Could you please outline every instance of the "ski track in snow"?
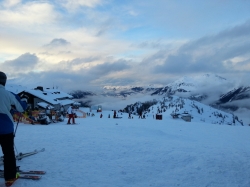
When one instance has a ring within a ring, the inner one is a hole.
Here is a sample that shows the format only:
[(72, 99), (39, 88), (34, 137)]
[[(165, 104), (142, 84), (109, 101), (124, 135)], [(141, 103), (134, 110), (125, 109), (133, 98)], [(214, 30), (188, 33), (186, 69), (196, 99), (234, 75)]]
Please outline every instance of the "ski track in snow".
[[(15, 144), (19, 152), (27, 152), (45, 147), (45, 151), (16, 162), (24, 170), (45, 170), (47, 173), (38, 181), (19, 179), (12, 187), (128, 187), (241, 187), (250, 187), (250, 128), (246, 126), (232, 126), (193, 122), (185, 122), (181, 120), (166, 119), (160, 120), (155, 120), (151, 118), (145, 119), (127, 119), (127, 114), (123, 114), (123, 119), (117, 119), (107, 118), (108, 114), (112, 115), (112, 111), (103, 111), (103, 118), (99, 118), (99, 113), (96, 117), (76, 118), (76, 122), (80, 125), (66, 125), (66, 121), (47, 125), (37, 125), (19, 124), (15, 140)], [(4, 180), (0, 179), (0, 184), (4, 184)]]

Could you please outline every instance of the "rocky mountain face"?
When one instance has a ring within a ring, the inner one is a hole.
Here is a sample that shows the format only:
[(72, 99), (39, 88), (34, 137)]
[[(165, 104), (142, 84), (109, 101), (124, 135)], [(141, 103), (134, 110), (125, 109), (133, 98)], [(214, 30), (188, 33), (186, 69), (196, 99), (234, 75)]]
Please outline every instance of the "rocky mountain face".
[(159, 86), (151, 85), (147, 86), (112, 86), (107, 86), (103, 87), (103, 92), (100, 94), (103, 96), (113, 97), (117, 97), (124, 98), (132, 96), (139, 94), (142, 94), (149, 95), (159, 89)]
[(82, 104), (80, 105), (84, 107), (90, 107), (91, 105), (93, 95), (94, 96), (96, 96), (96, 94), (92, 92), (88, 91), (75, 90), (75, 91), (70, 92), (69, 94), (73, 96), (74, 100)]
[(92, 92), (88, 91), (75, 90), (75, 91), (70, 92), (69, 94), (71, 95), (76, 99), (86, 98), (90, 96), (95, 96), (96, 94)]
[(232, 90), (227, 93), (222, 95), (219, 100), (218, 103), (221, 104), (219, 103), (223, 104), (228, 102), (237, 101), (235, 100), (249, 99), (250, 97), (250, 87), (240, 87), (236, 89), (234, 89)]
[[(220, 107), (225, 109), (229, 109), (233, 111), (237, 110), (240, 106), (239, 107), (238, 102), (239, 104), (243, 102), (247, 99), (250, 99), (250, 87), (246, 87), (240, 86), (242, 87), (236, 88), (230, 91), (225, 94), (221, 95), (222, 96), (218, 99), (219, 100), (212, 105), (215, 105), (220, 106)], [(248, 106), (247, 104), (248, 102), (247, 100), (244, 106), (250, 109), (250, 102)]]

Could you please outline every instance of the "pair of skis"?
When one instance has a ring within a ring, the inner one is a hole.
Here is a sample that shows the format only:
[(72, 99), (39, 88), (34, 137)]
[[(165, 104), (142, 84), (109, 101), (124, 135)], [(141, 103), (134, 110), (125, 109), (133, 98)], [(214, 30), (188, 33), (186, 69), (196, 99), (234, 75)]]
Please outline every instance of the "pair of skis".
[[(43, 175), (47, 172), (43, 171), (35, 170), (27, 170), (29, 171), (21, 170), (19, 169), (19, 165), (17, 168), (17, 172), (19, 173), (19, 179), (26, 179), (37, 180), (41, 179), (42, 176), (40, 175)], [(0, 177), (3, 178), (4, 178), (4, 170), (0, 170)]]
[[(39, 180), (42, 176), (40, 175), (43, 175), (47, 172), (43, 171), (33, 170), (29, 171), (21, 170), (19, 169), (19, 165), (17, 168), (17, 172), (20, 174), (19, 177), (21, 179), (26, 179)], [(44, 152), (45, 150), (45, 148), (43, 148), (39, 150), (35, 150), (30, 152), (24, 153), (20, 153), (15, 156), (16, 158), (16, 160), (21, 160), (23, 158), (36, 154), (40, 152)], [(0, 170), (0, 177), (3, 178), (4, 178), (4, 170)], [(4, 160), (2, 155), (2, 157), (0, 157), (0, 165), (3, 165)]]

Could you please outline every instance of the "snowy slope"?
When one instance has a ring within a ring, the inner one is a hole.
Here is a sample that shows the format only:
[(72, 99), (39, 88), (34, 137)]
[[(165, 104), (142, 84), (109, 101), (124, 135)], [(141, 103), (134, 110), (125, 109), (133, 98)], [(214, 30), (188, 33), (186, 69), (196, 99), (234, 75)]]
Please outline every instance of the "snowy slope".
[[(25, 152), (45, 147), (45, 152), (26, 158), (18, 162), (22, 169), (35, 169), (46, 170), (47, 172), (40, 181), (18, 180), (12, 187), (114, 187), (206, 187), (250, 187), (250, 164), (249, 160), (250, 152), (250, 146), (246, 143), (250, 141), (250, 128), (245, 126), (232, 126), (193, 122), (190, 123), (179, 120), (175, 120), (168, 118), (161, 120), (155, 120), (151, 118), (143, 119), (138, 119), (135, 115), (133, 119), (127, 119), (127, 114), (118, 114), (124, 117), (120, 119), (107, 118), (108, 114), (112, 114), (112, 111), (103, 111), (103, 118), (99, 118), (99, 114), (96, 113), (95, 117), (79, 118), (75, 119), (80, 125), (65, 125), (66, 122), (47, 125), (34, 125), (20, 124), (17, 131), (16, 139), (16, 146), (19, 152)], [(4, 179), (0, 179), (0, 184), (4, 183)]]

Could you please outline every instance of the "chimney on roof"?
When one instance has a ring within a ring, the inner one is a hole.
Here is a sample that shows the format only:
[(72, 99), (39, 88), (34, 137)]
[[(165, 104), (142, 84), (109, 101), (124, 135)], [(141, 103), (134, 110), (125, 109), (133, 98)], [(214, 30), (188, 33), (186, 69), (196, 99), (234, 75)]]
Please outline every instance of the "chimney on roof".
[(43, 87), (41, 86), (37, 86), (36, 90), (38, 90), (43, 91)]

